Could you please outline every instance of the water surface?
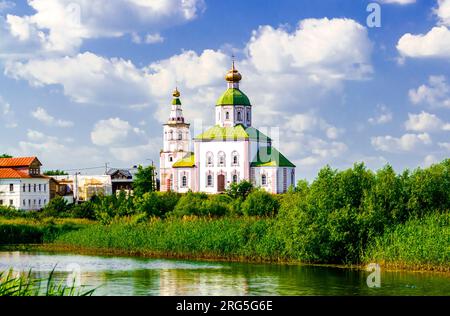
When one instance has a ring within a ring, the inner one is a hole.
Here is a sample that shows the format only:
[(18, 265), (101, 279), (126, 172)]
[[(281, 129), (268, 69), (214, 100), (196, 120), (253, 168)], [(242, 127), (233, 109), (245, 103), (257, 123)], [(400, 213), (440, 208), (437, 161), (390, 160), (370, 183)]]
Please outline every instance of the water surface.
[(98, 288), (94, 295), (191, 295), (195, 296), (254, 295), (258, 296), (271, 295), (450, 295), (450, 279), (447, 275), (435, 273), (400, 272), (381, 272), (381, 288), (368, 288), (366, 280), (370, 272), (332, 267), (296, 265), (235, 263), (116, 257), (92, 256), (38, 252), (0, 252), (0, 272), (12, 268), (16, 271), (32, 271), (35, 277), (44, 278), (55, 268), (55, 277), (59, 282), (73, 277), (68, 271), (80, 271), (80, 283), (90, 288)]

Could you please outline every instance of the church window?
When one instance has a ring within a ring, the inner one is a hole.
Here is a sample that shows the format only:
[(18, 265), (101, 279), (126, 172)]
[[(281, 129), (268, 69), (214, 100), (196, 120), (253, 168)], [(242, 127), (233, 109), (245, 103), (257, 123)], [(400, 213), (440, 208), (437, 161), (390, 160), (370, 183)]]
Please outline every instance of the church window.
[(261, 182), (263, 186), (266, 186), (267, 184), (267, 177), (264, 173), (261, 177)]
[(213, 165), (213, 154), (210, 152), (208, 152), (207, 155), (206, 160), (207, 158), (207, 167), (212, 167)]
[(242, 121), (242, 112), (238, 111), (237, 115), (237, 119), (238, 121)]
[(212, 187), (213, 185), (213, 176), (210, 174), (208, 174), (207, 177), (207, 185), (208, 187)]
[(238, 177), (235, 173), (235, 175), (233, 175), (232, 179), (233, 183), (237, 183), (238, 181)]
[(187, 187), (187, 177), (185, 174), (182, 178), (182, 187), (185, 188)]
[(250, 119), (250, 110), (248, 110), (247, 113), (247, 120), (249, 123)]
[(170, 131), (169, 134), (169, 140), (173, 140), (173, 131)]
[(182, 132), (179, 132), (178, 135), (178, 140), (182, 140), (183, 138)]
[(219, 152), (218, 157), (218, 166), (221, 167), (225, 166), (225, 153), (223, 152)]
[(169, 162), (173, 162), (173, 157), (169, 157)]
[(226, 112), (226, 120), (229, 120), (230, 119), (230, 115), (229, 112)]
[(295, 173), (294, 169), (292, 169), (291, 174), (291, 185), (295, 185)]
[(232, 166), (237, 166), (239, 163), (239, 156), (237, 152), (236, 151), (232, 153)]

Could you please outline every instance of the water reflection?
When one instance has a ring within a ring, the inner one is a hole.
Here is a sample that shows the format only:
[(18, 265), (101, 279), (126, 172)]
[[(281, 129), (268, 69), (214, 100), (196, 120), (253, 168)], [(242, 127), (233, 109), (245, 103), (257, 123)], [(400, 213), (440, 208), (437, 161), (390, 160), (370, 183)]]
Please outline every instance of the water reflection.
[(229, 263), (206, 262), (109, 257), (52, 254), (48, 253), (0, 252), (0, 271), (6, 270), (12, 267), (17, 271), (27, 271), (31, 268), (35, 277), (44, 278), (56, 267), (55, 276), (56, 281), (64, 281), (68, 278), (67, 266), (75, 264), (79, 266), (81, 273), (81, 283), (89, 287), (99, 287), (94, 294), (99, 295), (193, 295), (197, 296), (226, 295), (336, 295), (450, 295), (449, 277), (441, 274), (397, 272), (383, 272), (381, 276), (381, 288), (367, 288), (366, 279), (369, 273), (363, 271), (326, 267), (291, 265)]

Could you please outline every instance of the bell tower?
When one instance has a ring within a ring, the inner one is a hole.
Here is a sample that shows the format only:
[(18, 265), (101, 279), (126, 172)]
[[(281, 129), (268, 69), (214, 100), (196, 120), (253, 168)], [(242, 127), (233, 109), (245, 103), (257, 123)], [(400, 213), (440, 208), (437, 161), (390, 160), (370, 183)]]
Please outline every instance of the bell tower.
[(182, 104), (180, 98), (181, 94), (176, 87), (173, 93), (173, 97), (170, 114), (167, 123), (163, 125), (163, 144), (163, 148), (160, 154), (160, 167), (161, 187), (161, 191), (171, 191), (173, 188), (173, 171), (172, 167), (174, 163), (181, 159), (190, 152), (190, 142), (191, 138), (190, 133), (190, 124), (186, 123), (183, 115)]

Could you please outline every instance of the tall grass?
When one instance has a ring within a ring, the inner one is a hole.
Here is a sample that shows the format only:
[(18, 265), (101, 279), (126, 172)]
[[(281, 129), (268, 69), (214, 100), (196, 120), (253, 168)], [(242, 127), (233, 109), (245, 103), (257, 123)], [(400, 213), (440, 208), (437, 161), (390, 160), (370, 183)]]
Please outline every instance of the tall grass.
[[(25, 275), (16, 275), (12, 269), (6, 272), (0, 272), (0, 297), (5, 296), (91, 296), (95, 291), (95, 289), (85, 291), (81, 288), (75, 287), (75, 283), (71, 286), (65, 285), (63, 281), (56, 283), (54, 279), (54, 268), (46, 280), (33, 278), (30, 271)], [(41, 287), (44, 282), (45, 287)]]
[(431, 214), (421, 219), (412, 219), (401, 225), (394, 226), (386, 231), (382, 236), (376, 237), (369, 246), (364, 258), (366, 262), (378, 262), (391, 267), (410, 267), (420, 269), (424, 268), (432, 270), (449, 270), (450, 256), (450, 212), (440, 214)]
[(182, 219), (173, 218), (164, 220), (155, 219), (148, 222), (139, 224), (119, 222), (107, 226), (101, 225), (91, 225), (83, 229), (60, 235), (54, 242), (59, 245), (71, 246), (95, 249), (114, 250), (131, 253), (158, 254), (169, 256), (234, 259), (269, 260), (278, 260), (281, 254), (279, 241), (272, 232), (275, 220), (266, 218), (262, 219), (254, 218), (228, 218), (216, 219), (189, 217)]

